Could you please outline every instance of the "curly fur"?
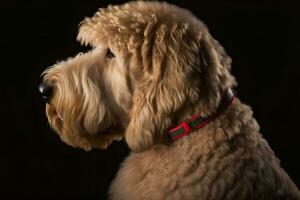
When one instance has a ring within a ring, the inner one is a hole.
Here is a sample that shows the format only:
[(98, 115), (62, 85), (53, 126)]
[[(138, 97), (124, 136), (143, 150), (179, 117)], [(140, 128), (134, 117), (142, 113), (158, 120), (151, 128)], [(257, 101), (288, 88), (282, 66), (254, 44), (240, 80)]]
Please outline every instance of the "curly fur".
[[(163, 2), (131, 2), (123, 5), (110, 6), (100, 10), (91, 18), (86, 18), (80, 25), (78, 39), (82, 44), (94, 46), (93, 50), (52, 66), (44, 72), (44, 80), (55, 88), (51, 101), (46, 107), (47, 115), (51, 125), (66, 143), (89, 150), (94, 147), (105, 148), (115, 139), (119, 139), (124, 136), (127, 143), (133, 152), (124, 162), (110, 188), (109, 195), (112, 200), (173, 199), (300, 199), (300, 193), (295, 185), (281, 167), (279, 161), (259, 132), (259, 127), (252, 115), (251, 109), (237, 99), (222, 115), (201, 129), (178, 141), (170, 143), (165, 133), (172, 127), (198, 113), (209, 115), (215, 111), (225, 90), (237, 86), (234, 77), (230, 74), (231, 60), (223, 48), (209, 33), (207, 27), (187, 10)], [(115, 54), (116, 58), (106, 58), (105, 54), (107, 47)]]

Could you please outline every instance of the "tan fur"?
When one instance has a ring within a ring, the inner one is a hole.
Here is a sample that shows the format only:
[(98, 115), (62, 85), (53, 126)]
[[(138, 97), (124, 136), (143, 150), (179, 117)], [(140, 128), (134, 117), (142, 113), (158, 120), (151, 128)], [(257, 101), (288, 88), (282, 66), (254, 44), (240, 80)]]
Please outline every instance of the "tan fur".
[[(209, 33), (205, 25), (188, 11), (166, 3), (142, 1), (101, 9), (91, 18), (87, 18), (81, 23), (78, 38), (82, 44), (90, 45), (95, 48), (91, 51), (59, 63), (46, 70), (44, 80), (55, 88), (53, 97), (46, 107), (47, 114), (50, 124), (58, 133), (63, 141), (73, 146), (89, 150), (94, 147), (105, 148), (114, 140), (125, 136), (126, 142), (133, 152), (124, 162), (110, 188), (109, 195), (112, 200), (159, 200), (230, 199), (300, 199), (300, 193), (292, 181), (280, 166), (279, 161), (259, 132), (259, 127), (252, 115), (252, 110), (237, 99), (222, 115), (204, 127), (173, 143), (166, 138), (166, 132), (179, 123), (200, 112), (204, 115), (209, 115), (215, 111), (225, 90), (237, 86), (234, 77), (230, 74), (231, 60), (222, 47)], [(106, 48), (111, 48), (116, 58), (105, 58)]]

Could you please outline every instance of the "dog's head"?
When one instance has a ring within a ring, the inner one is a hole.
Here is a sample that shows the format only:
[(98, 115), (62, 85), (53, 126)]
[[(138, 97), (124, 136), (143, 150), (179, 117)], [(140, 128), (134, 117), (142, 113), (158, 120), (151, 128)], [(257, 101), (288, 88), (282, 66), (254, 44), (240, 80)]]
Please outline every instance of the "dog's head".
[(205, 113), (213, 112), (219, 103), (223, 91), (234, 86), (235, 82), (229, 71), (231, 61), (217, 41), (212, 38), (205, 25), (196, 18), (188, 11), (166, 3), (158, 2), (131, 2), (126, 4), (101, 9), (91, 18), (87, 18), (81, 23), (78, 36), (78, 40), (83, 44), (92, 46), (93, 50), (54, 65), (45, 71), (43, 83), (47, 90), (48, 102), (46, 106), (46, 113), (51, 126), (58, 132), (62, 140), (71, 145), (89, 150), (94, 147), (105, 148), (115, 139), (119, 139), (124, 136), (130, 148), (135, 151), (142, 151), (148, 149), (154, 144), (164, 142), (166, 131), (185, 117), (194, 114), (199, 109)]

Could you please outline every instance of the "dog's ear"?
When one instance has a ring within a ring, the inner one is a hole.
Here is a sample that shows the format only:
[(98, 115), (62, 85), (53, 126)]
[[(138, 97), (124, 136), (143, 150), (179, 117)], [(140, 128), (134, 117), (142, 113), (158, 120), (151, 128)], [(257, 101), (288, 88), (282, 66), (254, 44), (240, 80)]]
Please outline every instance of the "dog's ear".
[[(197, 32), (192, 28), (184, 24), (180, 25), (175, 24), (170, 27), (163, 25), (159, 26), (155, 31), (146, 30), (145, 38), (140, 48), (140, 63), (135, 62), (134, 69), (136, 77), (135, 89), (133, 97), (133, 105), (131, 115), (131, 119), (125, 133), (126, 140), (130, 148), (134, 151), (141, 151), (149, 149), (154, 144), (163, 141), (169, 128), (175, 125), (181, 117), (190, 114), (195, 114), (192, 107), (196, 104), (201, 107), (201, 111), (207, 112), (214, 111), (220, 101), (223, 91), (227, 88), (231, 88), (235, 83), (233, 76), (229, 73), (230, 69), (231, 60), (219, 43), (208, 33), (207, 29), (203, 27)], [(142, 70), (137, 67), (142, 65)], [(149, 29), (154, 27), (149, 25)]]
[[(189, 101), (196, 101), (198, 93), (199, 77), (196, 75), (200, 73), (197, 66), (198, 64), (198, 41), (196, 35), (188, 31), (187, 25), (176, 25), (169, 27), (165, 25), (160, 25), (156, 30), (145, 30), (145, 38), (142, 44), (136, 53), (136, 61), (131, 64), (132, 70), (135, 77), (135, 88), (133, 96), (133, 104), (130, 121), (125, 133), (125, 138), (130, 148), (134, 151), (143, 151), (149, 149), (154, 143), (161, 143), (171, 125), (173, 125), (175, 116)], [(149, 29), (155, 29), (149, 25)]]

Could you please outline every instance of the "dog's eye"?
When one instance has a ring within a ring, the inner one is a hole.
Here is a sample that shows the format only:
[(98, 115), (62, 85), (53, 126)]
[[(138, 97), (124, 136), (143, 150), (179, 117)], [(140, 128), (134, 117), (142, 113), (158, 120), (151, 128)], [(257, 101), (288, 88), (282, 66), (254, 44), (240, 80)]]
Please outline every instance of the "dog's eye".
[(105, 57), (109, 59), (111, 59), (115, 57), (115, 56), (111, 50), (109, 49), (111, 48), (107, 48), (106, 54)]

